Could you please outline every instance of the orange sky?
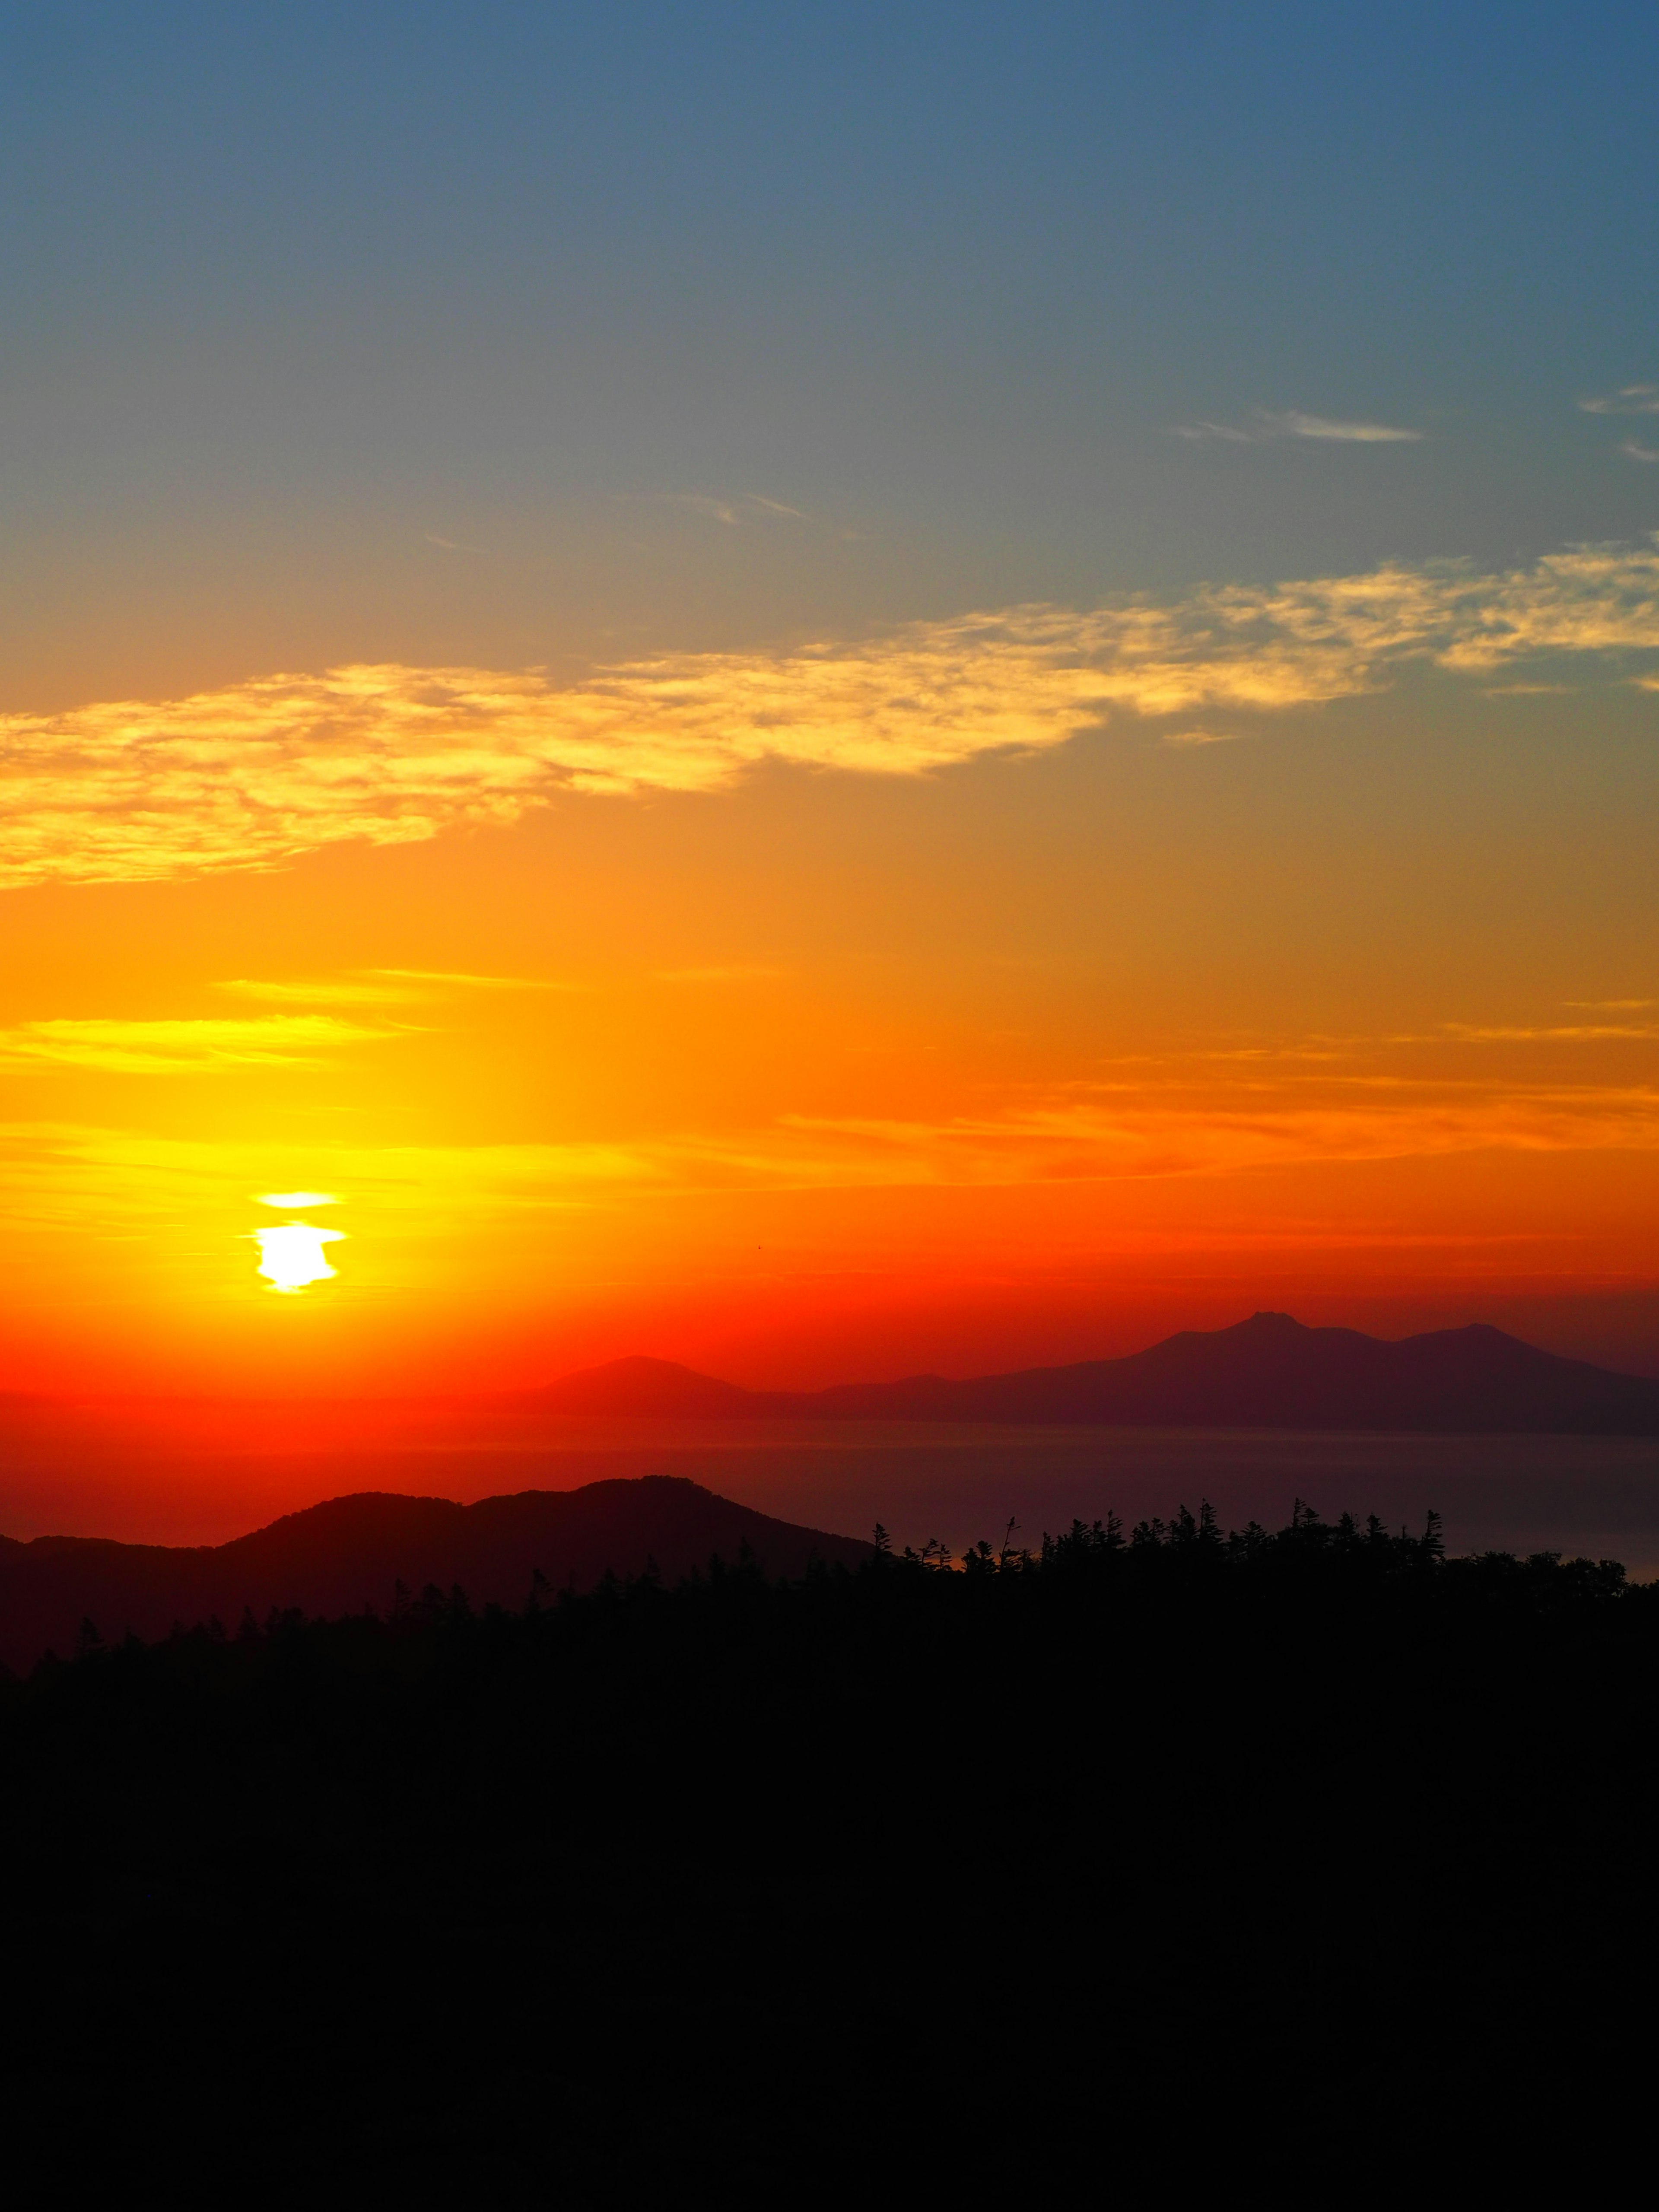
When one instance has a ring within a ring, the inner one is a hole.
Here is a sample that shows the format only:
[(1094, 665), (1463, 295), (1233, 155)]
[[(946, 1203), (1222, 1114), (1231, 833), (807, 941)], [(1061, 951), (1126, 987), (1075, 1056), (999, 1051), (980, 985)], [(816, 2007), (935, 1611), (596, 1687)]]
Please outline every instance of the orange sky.
[[(777, 1383), (1083, 1358), (1273, 1306), (1390, 1331), (1471, 1317), (1659, 1372), (1659, 370), (1648, 306), (1659, 219), (1649, 18), (1547, 8), (1498, 37), (1485, 15), (1182, 9), (593, 10), (212, 9), (185, 1), (21, 30), (0, 58), (0, 1389), (262, 1395), (493, 1388), (640, 1351)], [(326, 1230), (329, 1273), (286, 1291), (261, 1273), (258, 1230)]]
[[(110, 844), (95, 865), (62, 802), (39, 810), (39, 852), (5, 894), (12, 945), (0, 1031), (9, 1256), (1, 1316), (7, 1387), (349, 1392), (529, 1383), (588, 1360), (644, 1348), (761, 1382), (1085, 1357), (1270, 1304), (1392, 1328), (1481, 1315), (1639, 1362), (1659, 1224), (1649, 849), (1656, 703), (1594, 649), (1553, 640), (1548, 662), (1573, 688), (1512, 691), (1416, 658), (1350, 671), (1346, 697), (1228, 708), (1224, 743), (1170, 742), (1188, 712), (1114, 702), (1115, 648), (1066, 636), (1061, 672), (1103, 665), (1106, 699), (1010, 744), (1005, 724), (1049, 678), (973, 637), (933, 644), (957, 757), (931, 744), (872, 768), (858, 747), (914, 695), (860, 696), (817, 757), (767, 760), (752, 696), (787, 696), (775, 655), (698, 668), (700, 719), (760, 753), (688, 790), (627, 779), (670, 745), (637, 703), (602, 743), (617, 770), (591, 792), (550, 778), (489, 819), (404, 820), (398, 732), (291, 726), (282, 775), (311, 790), (284, 854), (247, 849), (228, 801), (251, 744), (225, 701), (151, 713), (218, 749), (152, 816), (123, 797), (90, 823)], [(293, 1218), (336, 1231), (333, 1277), (285, 1296), (260, 1278), (254, 1230)], [(1211, 688), (1310, 690), (1293, 635), (1234, 651)], [(475, 781), (500, 732), (444, 698), (435, 714)], [(1623, 575), (1580, 595), (1585, 628), (1620, 613)], [(73, 715), (42, 727), (55, 768), (85, 737)], [(860, 649), (861, 695), (886, 678), (881, 642)], [(325, 1193), (328, 1208), (263, 1208), (261, 1194)], [(1341, 643), (1310, 648), (1326, 689)], [(970, 702), (995, 691), (994, 728), (981, 733)]]

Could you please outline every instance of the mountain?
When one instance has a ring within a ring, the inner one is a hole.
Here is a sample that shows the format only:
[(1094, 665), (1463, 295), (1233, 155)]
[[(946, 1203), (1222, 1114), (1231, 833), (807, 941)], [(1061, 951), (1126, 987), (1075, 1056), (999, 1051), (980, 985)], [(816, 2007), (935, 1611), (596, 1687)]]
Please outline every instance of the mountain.
[(1552, 1354), (1480, 1323), (1388, 1342), (1348, 1328), (1309, 1328), (1285, 1314), (1261, 1313), (1228, 1329), (1182, 1333), (1128, 1357), (954, 1381), (930, 1375), (802, 1393), (746, 1391), (668, 1362), (631, 1358), (580, 1371), (532, 1395), (546, 1412), (597, 1415), (900, 1420), (1486, 1433), (1659, 1434), (1659, 1383)]
[(607, 1570), (637, 1574), (653, 1559), (671, 1583), (717, 1555), (733, 1563), (744, 1545), (773, 1575), (800, 1576), (812, 1557), (851, 1565), (869, 1554), (868, 1544), (774, 1519), (727, 1500), (682, 1477), (600, 1480), (575, 1490), (492, 1497), (466, 1507), (446, 1499), (367, 1492), (335, 1498), (219, 1547), (166, 1547), (83, 1538), (42, 1537), (27, 1543), (0, 1537), (0, 1660), (27, 1668), (48, 1648), (67, 1655), (88, 1617), (112, 1642), (130, 1628), (147, 1638), (216, 1616), (233, 1631), (247, 1607), (261, 1618), (274, 1606), (325, 1616), (392, 1605), (398, 1580), (412, 1591), (459, 1583), (473, 1603), (524, 1604), (536, 1570), (554, 1586), (590, 1587)]
[(757, 1401), (776, 1394), (759, 1394), (701, 1374), (679, 1364), (644, 1357), (629, 1357), (575, 1372), (532, 1395), (548, 1410), (565, 1414), (679, 1418), (744, 1417), (756, 1409)]

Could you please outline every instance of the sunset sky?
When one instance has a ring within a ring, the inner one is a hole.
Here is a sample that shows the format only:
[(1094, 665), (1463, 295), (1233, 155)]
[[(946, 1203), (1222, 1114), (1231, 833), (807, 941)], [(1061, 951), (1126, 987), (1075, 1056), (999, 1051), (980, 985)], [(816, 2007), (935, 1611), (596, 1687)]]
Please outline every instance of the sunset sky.
[(269, 1395), (517, 1388), (620, 1353), (654, 1352), (750, 1382), (798, 1383), (1092, 1357), (1270, 1306), (1388, 1333), (1480, 1318), (1608, 1363), (1659, 1373), (1659, 19), (1638, 5), (945, 5), (82, 4), (0, 4), (0, 1389)]

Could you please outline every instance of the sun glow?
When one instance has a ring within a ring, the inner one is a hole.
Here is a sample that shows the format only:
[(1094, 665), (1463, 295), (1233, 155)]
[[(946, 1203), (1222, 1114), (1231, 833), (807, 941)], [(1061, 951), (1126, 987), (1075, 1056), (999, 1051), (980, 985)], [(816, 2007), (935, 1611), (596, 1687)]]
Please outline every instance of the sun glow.
[(266, 1278), (275, 1291), (285, 1294), (297, 1293), (312, 1284), (336, 1276), (337, 1271), (330, 1265), (323, 1251), (324, 1244), (341, 1239), (344, 1232), (318, 1228), (305, 1222), (290, 1222), (251, 1232), (260, 1250), (259, 1274)]

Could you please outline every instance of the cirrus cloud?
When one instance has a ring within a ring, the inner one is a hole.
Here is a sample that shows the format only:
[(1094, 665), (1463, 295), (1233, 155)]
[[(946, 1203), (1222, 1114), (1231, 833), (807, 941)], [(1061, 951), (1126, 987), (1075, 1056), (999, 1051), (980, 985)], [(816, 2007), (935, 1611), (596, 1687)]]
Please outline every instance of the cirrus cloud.
[(1422, 442), (1426, 434), (1416, 429), (1362, 421), (1336, 420), (1294, 410), (1276, 411), (1257, 410), (1250, 428), (1244, 428), (1206, 420), (1175, 427), (1175, 434), (1188, 441), (1212, 441), (1255, 444), (1289, 437), (1326, 442), (1383, 444)]
[(1577, 403), (1582, 411), (1607, 416), (1631, 416), (1659, 414), (1659, 384), (1640, 383), (1626, 386), (1611, 394), (1583, 398)]

